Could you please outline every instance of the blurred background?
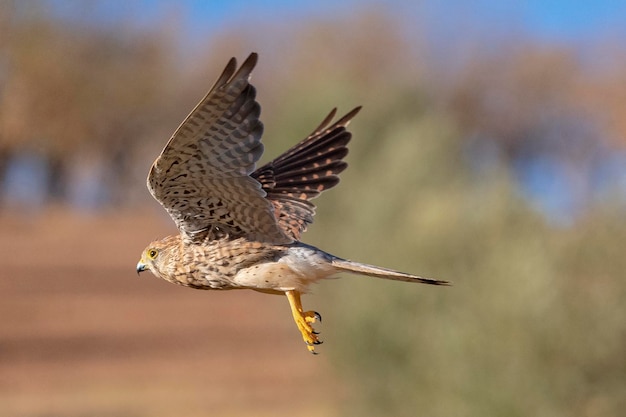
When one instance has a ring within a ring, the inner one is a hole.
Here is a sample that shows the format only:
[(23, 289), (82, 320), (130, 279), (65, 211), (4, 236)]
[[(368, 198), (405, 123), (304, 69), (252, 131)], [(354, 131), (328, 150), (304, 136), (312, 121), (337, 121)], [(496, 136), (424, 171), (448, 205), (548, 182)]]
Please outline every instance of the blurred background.
[[(13, 1), (1, 0), (0, 17), (0, 415), (17, 417), (272, 416), (617, 416), (626, 408), (626, 101), (626, 4), (609, 0), (591, 2), (547, 1), (259, 1)], [(144, 185), (149, 167), (181, 120), (206, 92), (232, 55), (242, 61), (253, 50), (261, 55), (253, 77), (264, 112), (266, 161), (307, 135), (335, 105), (343, 113), (358, 105), (365, 106), (350, 126), (354, 136), (341, 185), (318, 200), (318, 217), (303, 240), (340, 256), (452, 281), (453, 288), (435, 288), (348, 276), (319, 284), (303, 303), (323, 314), (321, 356), (308, 354), (291, 319), (286, 299), (247, 292), (210, 293), (182, 288), (145, 276), (137, 278), (133, 268), (148, 241), (177, 231)]]

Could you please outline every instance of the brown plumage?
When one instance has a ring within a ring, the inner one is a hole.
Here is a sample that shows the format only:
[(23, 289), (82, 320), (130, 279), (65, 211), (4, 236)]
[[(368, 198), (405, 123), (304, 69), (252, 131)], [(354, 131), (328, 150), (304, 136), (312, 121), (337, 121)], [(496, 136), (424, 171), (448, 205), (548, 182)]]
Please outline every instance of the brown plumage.
[(136, 271), (150, 270), (153, 274), (170, 282), (198, 289), (251, 289), (262, 292), (287, 295), (294, 319), (309, 350), (314, 352), (319, 340), (311, 325), (320, 318), (319, 313), (302, 310), (300, 294), (306, 292), (310, 284), (341, 272), (349, 272), (381, 278), (446, 286), (446, 281), (435, 280), (342, 259), (299, 241), (302, 234), (313, 220), (315, 206), (309, 201), (339, 182), (338, 174), (346, 168), (347, 145), (352, 136), (346, 127), (361, 108), (357, 107), (335, 122), (336, 109), (332, 111), (308, 137), (271, 162), (256, 170), (255, 166), (263, 151), (261, 140), (263, 126), (259, 119), (260, 107), (255, 98), (255, 90), (248, 80), (257, 60), (257, 54), (252, 53), (238, 69), (233, 57), (212, 88), (177, 129), (151, 168), (147, 181), (149, 190), (175, 221), (180, 233), (151, 243), (145, 248)]

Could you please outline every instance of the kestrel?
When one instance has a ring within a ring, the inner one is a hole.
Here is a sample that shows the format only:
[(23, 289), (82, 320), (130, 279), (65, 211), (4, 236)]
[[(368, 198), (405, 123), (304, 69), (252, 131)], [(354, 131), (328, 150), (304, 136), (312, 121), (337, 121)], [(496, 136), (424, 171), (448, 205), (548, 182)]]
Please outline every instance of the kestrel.
[(168, 212), (181, 233), (151, 242), (143, 252), (137, 266), (137, 273), (148, 270), (158, 277), (173, 283), (197, 289), (215, 290), (250, 289), (265, 293), (286, 295), (296, 324), (309, 351), (315, 354), (315, 346), (321, 343), (312, 325), (322, 318), (316, 311), (303, 311), (301, 297), (311, 284), (341, 272), (347, 272), (400, 281), (446, 286), (446, 282), (343, 259), (301, 242), (299, 238), (313, 220), (315, 206), (309, 201), (339, 182), (338, 174), (348, 166), (342, 159), (348, 154), (347, 144), (352, 138), (346, 127), (361, 108), (356, 108), (334, 122), (335, 108), (309, 136), (277, 158), (256, 170), (256, 164), (263, 152), (260, 106), (255, 99), (256, 90), (248, 81), (257, 62), (258, 54), (252, 53), (238, 69), (235, 58), (231, 59), (215, 84), (177, 129), (152, 166), (146, 183), (152, 195)]

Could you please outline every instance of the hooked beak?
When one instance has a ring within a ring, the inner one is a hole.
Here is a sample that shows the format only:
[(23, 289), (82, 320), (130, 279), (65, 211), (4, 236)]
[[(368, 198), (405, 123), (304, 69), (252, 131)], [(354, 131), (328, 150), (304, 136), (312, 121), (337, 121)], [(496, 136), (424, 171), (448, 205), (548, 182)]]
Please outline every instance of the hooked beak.
[(139, 277), (139, 274), (147, 269), (147, 265), (141, 260), (137, 263), (136, 270)]

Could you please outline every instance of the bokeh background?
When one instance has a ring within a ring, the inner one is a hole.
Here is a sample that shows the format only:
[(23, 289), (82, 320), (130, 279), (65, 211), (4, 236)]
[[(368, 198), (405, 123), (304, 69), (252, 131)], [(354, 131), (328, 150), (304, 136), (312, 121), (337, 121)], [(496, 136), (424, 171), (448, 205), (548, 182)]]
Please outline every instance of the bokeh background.
[[(574, 2), (561, 0), (527, 1), (239, 1), (2, 1), (0, 8), (0, 415), (18, 417), (278, 416), (618, 416), (626, 407), (626, 29), (626, 4), (615, 1)], [(286, 299), (247, 292), (211, 293), (181, 288), (134, 273), (134, 265), (147, 242), (176, 230), (144, 186), (147, 171), (172, 131), (208, 89), (231, 55), (242, 60), (253, 50), (261, 54), (253, 78), (264, 113), (266, 161), (308, 134), (333, 106), (344, 112), (359, 104), (365, 107), (351, 125), (354, 137), (341, 185), (318, 200), (318, 216), (304, 240), (341, 256), (453, 281), (453, 288), (434, 288), (348, 276), (320, 284), (304, 303), (323, 314), (321, 356), (308, 355), (293, 324)]]

